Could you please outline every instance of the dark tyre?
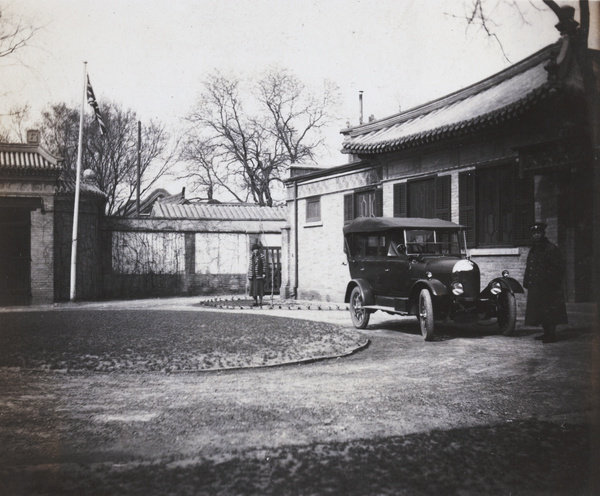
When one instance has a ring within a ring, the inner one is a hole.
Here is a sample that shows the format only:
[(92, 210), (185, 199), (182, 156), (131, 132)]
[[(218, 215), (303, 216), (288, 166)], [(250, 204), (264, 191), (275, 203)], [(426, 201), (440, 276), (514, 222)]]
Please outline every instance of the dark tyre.
[(356, 328), (363, 329), (367, 327), (370, 317), (370, 312), (364, 308), (364, 302), (362, 294), (359, 287), (355, 287), (352, 291), (350, 298), (350, 311), (351, 317), (353, 324)]
[(508, 336), (513, 335), (515, 330), (517, 317), (517, 308), (515, 295), (509, 291), (504, 291), (498, 295), (497, 312), (497, 321), (499, 330), (503, 335)]
[(432, 341), (434, 334), (434, 318), (432, 298), (430, 291), (427, 289), (422, 289), (419, 295), (418, 310), (418, 319), (420, 324), (421, 332), (425, 341)]

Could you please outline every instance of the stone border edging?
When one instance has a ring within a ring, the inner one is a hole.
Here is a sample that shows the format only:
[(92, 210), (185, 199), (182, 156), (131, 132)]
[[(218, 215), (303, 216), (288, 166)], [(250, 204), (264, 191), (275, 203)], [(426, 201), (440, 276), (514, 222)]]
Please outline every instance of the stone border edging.
[(191, 371), (180, 370), (174, 371), (170, 371), (169, 374), (192, 373), (214, 373), (226, 371), (247, 370), (270, 368), (293, 366), (294, 365), (307, 364), (336, 359), (351, 356), (369, 347), (372, 342), (367, 338), (364, 343), (359, 345), (351, 351), (341, 354), (315, 357), (289, 361), (264, 365), (251, 365), (231, 367), (226, 367), (206, 369)]
[(306, 303), (290, 303), (286, 302), (278, 303), (263, 303), (262, 307), (256, 307), (239, 304), (234, 303), (248, 300), (241, 297), (220, 298), (216, 297), (209, 299), (203, 300), (199, 302), (199, 306), (213, 308), (236, 310), (287, 310), (333, 311), (349, 311), (349, 307), (345, 304), (333, 303), (323, 304), (325, 303), (316, 303), (312, 304)]

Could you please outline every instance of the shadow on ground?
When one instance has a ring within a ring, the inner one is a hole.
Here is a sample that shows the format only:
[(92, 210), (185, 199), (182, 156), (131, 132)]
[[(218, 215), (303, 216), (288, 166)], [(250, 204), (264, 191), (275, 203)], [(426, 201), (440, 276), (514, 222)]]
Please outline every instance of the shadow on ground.
[(357, 441), (303, 446), (287, 446), (276, 449), (252, 449), (228, 454), (227, 459), (181, 458), (134, 460), (117, 465), (112, 464), (80, 465), (51, 465), (3, 470), (0, 491), (4, 494), (24, 494), (33, 495), (52, 494), (73, 495), (144, 494), (211, 495), (247, 494), (266, 495), (311, 494), (379, 495), (386, 494), (420, 496), (440, 494), (447, 495), (571, 495), (596, 494), (590, 486), (590, 449), (588, 428), (578, 425), (562, 425), (532, 420), (504, 424)]
[[(498, 336), (506, 339), (528, 337), (532, 337), (543, 334), (541, 328), (520, 326), (516, 328), (514, 334), (510, 336), (502, 336), (495, 323), (491, 324), (466, 324), (445, 323), (439, 322), (436, 326), (434, 341), (447, 341), (455, 339), (481, 339), (490, 336)], [(402, 319), (390, 318), (368, 326), (369, 331), (383, 330), (401, 333), (409, 335), (421, 335), (420, 327), (416, 318)], [(572, 326), (559, 326), (557, 333), (557, 342), (581, 339), (591, 339), (593, 328), (591, 323), (577, 323)]]

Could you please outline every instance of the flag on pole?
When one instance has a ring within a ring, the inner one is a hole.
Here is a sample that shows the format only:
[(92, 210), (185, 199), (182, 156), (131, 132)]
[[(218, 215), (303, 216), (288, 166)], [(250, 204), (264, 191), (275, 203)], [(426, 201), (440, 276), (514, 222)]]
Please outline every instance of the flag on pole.
[(102, 135), (105, 135), (107, 131), (95, 97), (94, 92), (89, 79), (89, 76), (87, 76), (87, 99), (89, 104), (94, 110), (95, 118), (99, 125), (100, 131)]

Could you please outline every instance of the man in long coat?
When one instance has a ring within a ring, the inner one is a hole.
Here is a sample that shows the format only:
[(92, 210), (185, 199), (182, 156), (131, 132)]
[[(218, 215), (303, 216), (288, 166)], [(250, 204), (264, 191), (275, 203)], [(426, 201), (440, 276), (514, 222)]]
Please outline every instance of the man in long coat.
[(562, 284), (565, 270), (565, 263), (558, 247), (549, 241), (545, 236), (546, 224), (541, 221), (531, 226), (532, 246), (529, 253), (524, 277), (523, 286), (528, 289), (525, 325), (532, 326), (542, 326), (544, 333), (534, 338), (545, 343), (552, 343), (556, 341), (556, 325), (567, 323), (567, 316)]

